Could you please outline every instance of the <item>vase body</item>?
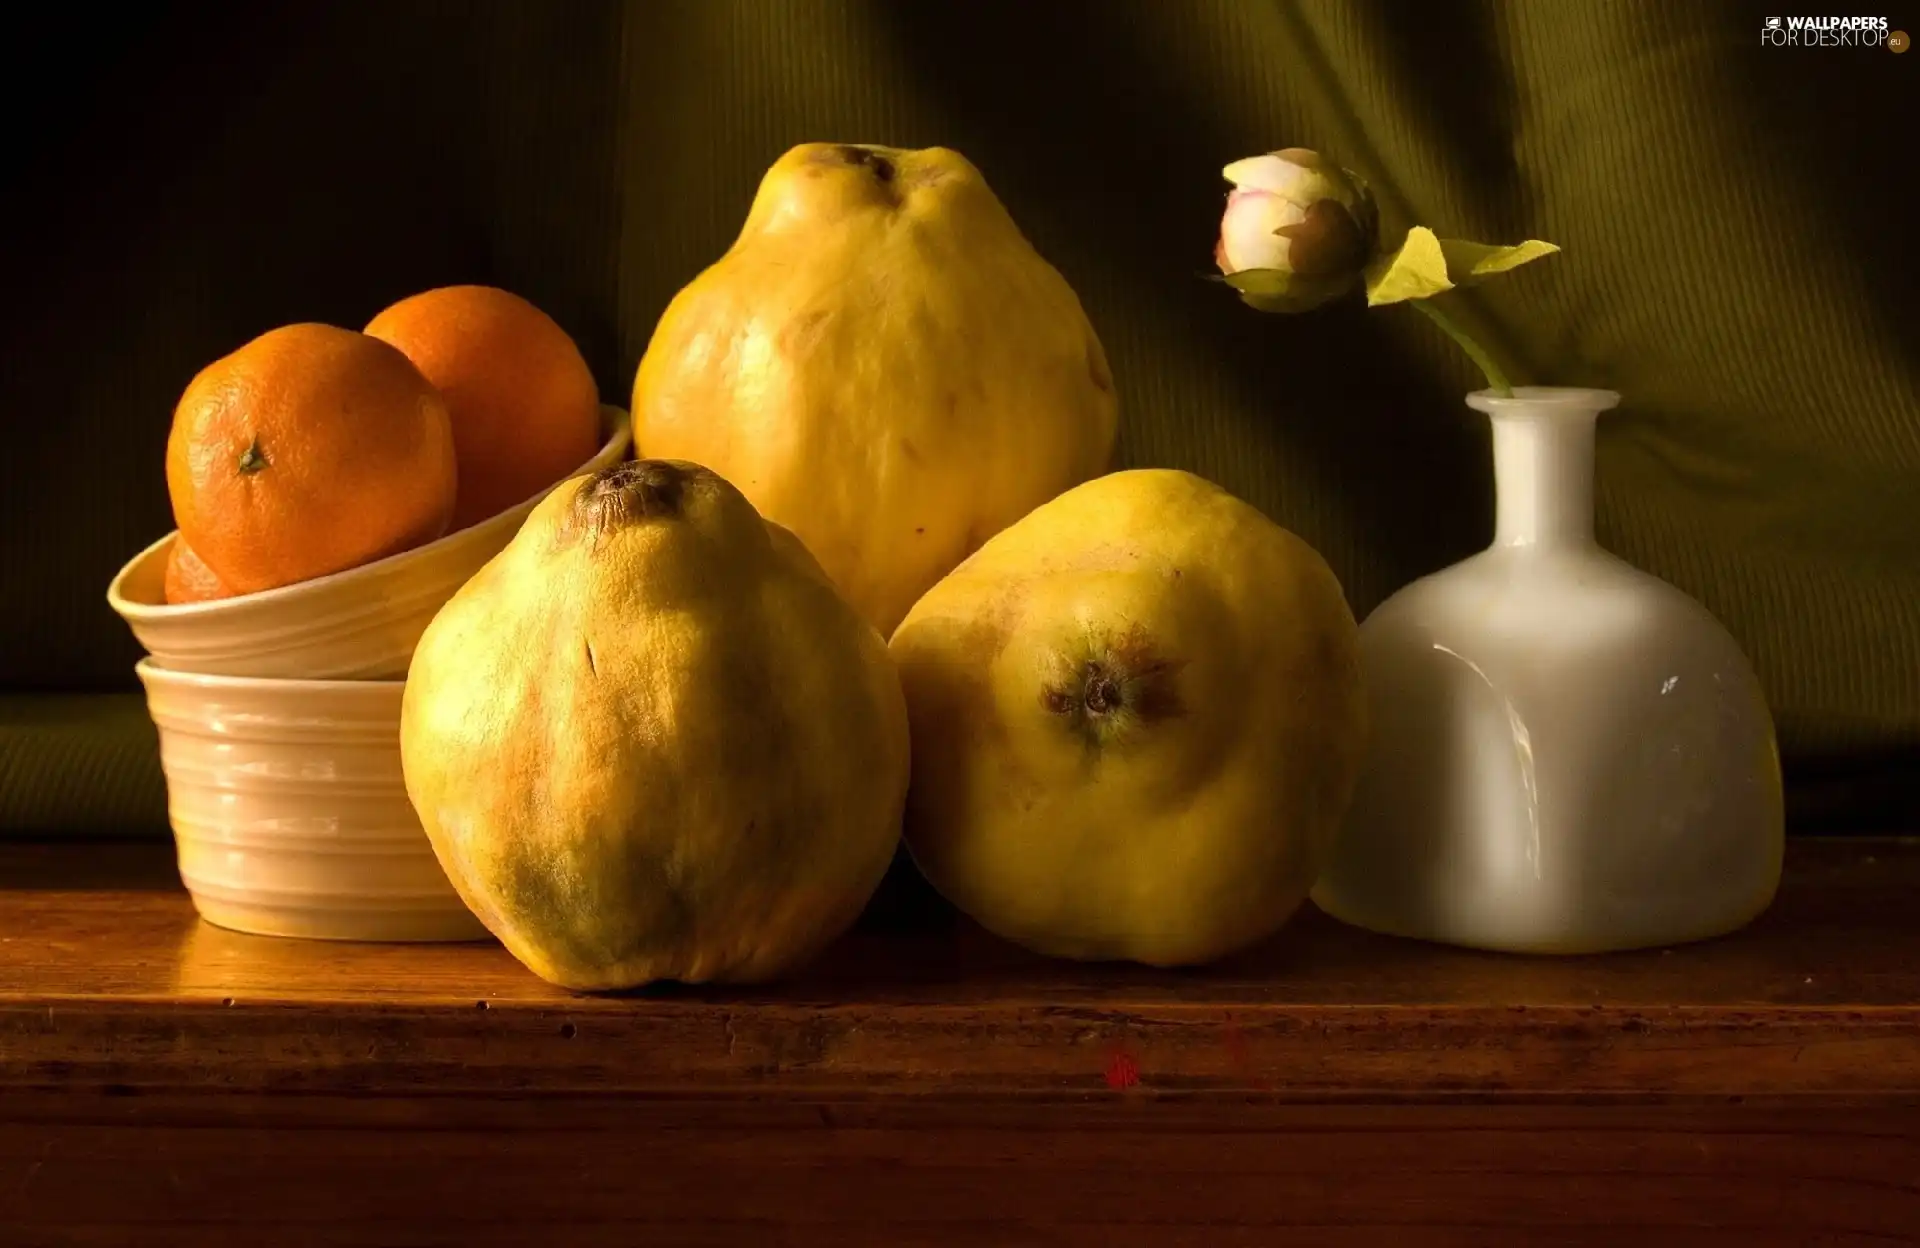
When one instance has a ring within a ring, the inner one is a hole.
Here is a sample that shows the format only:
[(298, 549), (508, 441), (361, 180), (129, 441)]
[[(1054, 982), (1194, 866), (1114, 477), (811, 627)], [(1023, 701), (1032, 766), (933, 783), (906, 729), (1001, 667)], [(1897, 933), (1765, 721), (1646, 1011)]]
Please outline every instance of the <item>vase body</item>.
[(1492, 419), (1498, 506), (1497, 536), (1488, 550), (1406, 587), (1377, 608), (1360, 628), (1371, 721), (1369, 754), (1332, 863), (1313, 892), (1316, 904), (1343, 921), (1380, 932), (1479, 948), (1528, 953), (1584, 953), (1662, 945), (1713, 937), (1742, 926), (1766, 908), (1778, 885), (1784, 841), (1783, 797), (1773, 722), (1754, 672), (1732, 636), (1694, 599), (1599, 548), (1591, 531), (1595, 418), (1619, 400), (1612, 392), (1532, 386), (1505, 398), (1479, 391), (1467, 401)]

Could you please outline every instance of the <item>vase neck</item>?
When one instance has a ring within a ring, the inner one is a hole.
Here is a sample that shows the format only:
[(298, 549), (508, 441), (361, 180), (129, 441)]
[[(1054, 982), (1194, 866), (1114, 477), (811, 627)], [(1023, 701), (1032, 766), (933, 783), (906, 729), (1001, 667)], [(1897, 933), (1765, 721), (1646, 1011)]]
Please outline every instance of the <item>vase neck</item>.
[(1497, 414), (1491, 422), (1497, 505), (1494, 543), (1499, 546), (1565, 546), (1590, 544), (1593, 539), (1593, 453), (1595, 422), (1592, 414), (1559, 416), (1545, 421)]
[(1590, 545), (1593, 541), (1594, 432), (1598, 415), (1617, 403), (1619, 396), (1609, 391), (1552, 387), (1517, 387), (1511, 396), (1497, 396), (1485, 391), (1468, 395), (1467, 404), (1490, 415), (1497, 501), (1494, 545), (1501, 547), (1565, 547)]

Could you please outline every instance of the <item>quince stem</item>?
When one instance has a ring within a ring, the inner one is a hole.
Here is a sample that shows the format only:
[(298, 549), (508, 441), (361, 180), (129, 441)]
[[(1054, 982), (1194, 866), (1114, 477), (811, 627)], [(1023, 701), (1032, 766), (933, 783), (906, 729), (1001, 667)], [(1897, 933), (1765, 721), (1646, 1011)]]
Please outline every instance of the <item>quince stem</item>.
[(1426, 315), (1458, 344), (1482, 371), (1491, 390), (1498, 396), (1510, 397), (1512, 393), (1508, 379), (1489, 353), (1482, 348), (1465, 330), (1427, 298), (1405, 300)]

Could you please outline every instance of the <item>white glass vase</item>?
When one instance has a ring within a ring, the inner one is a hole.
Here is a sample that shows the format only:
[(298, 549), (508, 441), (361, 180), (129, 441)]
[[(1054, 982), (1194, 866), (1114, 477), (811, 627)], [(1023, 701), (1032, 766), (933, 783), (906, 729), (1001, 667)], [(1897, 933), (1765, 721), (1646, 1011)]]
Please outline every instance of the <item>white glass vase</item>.
[(1595, 418), (1620, 400), (1613, 391), (1522, 386), (1509, 398), (1476, 391), (1466, 403), (1490, 416), (1498, 498), (1496, 536), (1488, 550), (1406, 587), (1377, 608), (1362, 625), (1362, 656), (1371, 712), (1370, 753), (1332, 864), (1313, 892), (1317, 905), (1346, 922), (1380, 932), (1487, 949), (1534, 953), (1582, 953), (1671, 944), (1726, 934), (1764, 911), (1778, 886), (1784, 839), (1783, 796), (1773, 723), (1752, 668), (1731, 635), (1694, 599), (1600, 549), (1592, 534)]

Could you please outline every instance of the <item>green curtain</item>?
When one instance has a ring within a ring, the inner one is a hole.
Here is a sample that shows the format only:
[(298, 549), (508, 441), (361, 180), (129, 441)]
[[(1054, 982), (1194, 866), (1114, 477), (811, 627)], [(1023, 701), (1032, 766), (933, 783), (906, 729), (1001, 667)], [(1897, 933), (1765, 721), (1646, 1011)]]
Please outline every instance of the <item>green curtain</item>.
[(1192, 468), (1241, 494), (1321, 549), (1363, 613), (1399, 586), (1482, 546), (1492, 520), (1487, 435), (1460, 397), (1478, 381), (1456, 349), (1411, 310), (1340, 307), (1301, 317), (1260, 316), (1205, 280), (1229, 159), (1290, 144), (1323, 149), (1370, 179), (1390, 229), (1416, 221), (1489, 242), (1544, 236), (1565, 250), (1463, 300), (1459, 314), (1535, 382), (1612, 386), (1627, 396), (1599, 433), (1599, 522), (1603, 542), (1703, 601), (1740, 637), (1761, 672), (1780, 726), (1797, 829), (1916, 827), (1920, 781), (1920, 289), (1902, 191), (1920, 59), (1883, 50), (1763, 47), (1760, 5), (1652, 0), (1299, 0), (474, 0), (446, 3), (155, 6), (105, 27), (86, 9), (31, 17), (0, 52), (0, 117), (15, 158), (0, 194), (1, 302), (0, 689), (67, 699), (0, 699), (0, 826), (161, 825), (164, 804), (130, 669), (139, 652), (102, 597), (118, 564), (170, 527), (160, 463), (172, 402), (197, 367), (272, 325), (306, 318), (356, 326), (393, 298), (440, 283), (486, 281), (523, 292), (574, 332), (611, 400), (623, 403), (654, 320), (672, 293), (729, 244), (765, 165), (800, 140), (947, 144), (973, 158), (1036, 244), (1076, 286), (1108, 348), (1123, 401), (1123, 462)]

